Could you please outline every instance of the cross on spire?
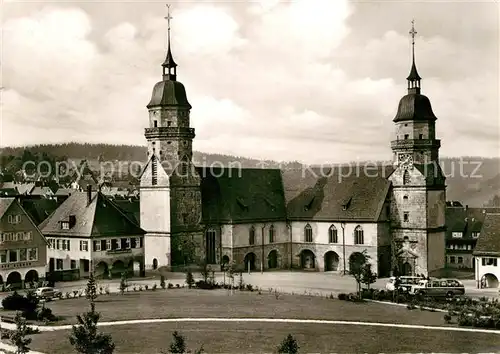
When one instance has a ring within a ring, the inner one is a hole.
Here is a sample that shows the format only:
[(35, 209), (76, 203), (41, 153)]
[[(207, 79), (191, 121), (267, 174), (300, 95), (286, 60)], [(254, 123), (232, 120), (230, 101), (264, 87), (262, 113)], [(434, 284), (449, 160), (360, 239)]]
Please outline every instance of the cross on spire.
[(408, 85), (408, 89), (409, 93), (413, 93), (420, 94), (420, 82), (421, 78), (418, 73), (416, 68), (415, 59), (415, 36), (417, 33), (414, 26), (415, 21), (413, 19), (411, 22), (412, 25), (409, 34), (411, 35), (412, 43), (412, 64), (409, 76), (407, 77)]
[(170, 4), (166, 4), (167, 10), (167, 15), (168, 16), (164, 17), (167, 21), (168, 25), (168, 30), (170, 34), (170, 20), (174, 18), (170, 16), (170, 6), (171, 6)]
[(166, 59), (162, 65), (163, 67), (163, 80), (169, 80), (176, 81), (176, 69), (177, 65), (174, 60), (171, 51), (170, 25), (170, 20), (173, 18), (170, 14), (170, 4), (166, 4), (167, 10), (167, 16), (163, 18), (167, 19), (168, 31), (168, 38), (167, 36), (168, 44)]
[(415, 23), (414, 19), (410, 22), (412, 23), (412, 27), (409, 33), (412, 37), (412, 45), (416, 44), (415, 43), (415, 36), (417, 33), (414, 27), (414, 21)]

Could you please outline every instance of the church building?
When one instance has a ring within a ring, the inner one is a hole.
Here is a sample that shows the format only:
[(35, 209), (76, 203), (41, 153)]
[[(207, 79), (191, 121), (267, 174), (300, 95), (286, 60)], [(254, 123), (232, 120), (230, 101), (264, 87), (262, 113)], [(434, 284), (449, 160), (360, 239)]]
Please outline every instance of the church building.
[(421, 94), (421, 78), (416, 69), (414, 49), (415, 30), (410, 31), (412, 38), (413, 60), (408, 82), (408, 93), (401, 98), (394, 122), (394, 139), (391, 143), (394, 165), (368, 170), (363, 168), (339, 167), (293, 170), (248, 168), (198, 167), (192, 163), (192, 145), (196, 130), (190, 126), (190, 106), (184, 85), (177, 79), (177, 65), (173, 58), (170, 41), (170, 15), (169, 19), (167, 55), (162, 65), (162, 80), (155, 85), (147, 108), (149, 112), (149, 127), (144, 130), (148, 148), (148, 160), (140, 179), (140, 226), (145, 232), (144, 241), (145, 269), (164, 267), (172, 270), (181, 269), (184, 265), (203, 262), (215, 269), (232, 261), (246, 269), (255, 270), (299, 268), (319, 271), (348, 272), (350, 259), (366, 254), (379, 276), (387, 276), (395, 271), (406, 274), (434, 275), (445, 267), (445, 179), (439, 165), (440, 140), (436, 140), (435, 117), (428, 98)]

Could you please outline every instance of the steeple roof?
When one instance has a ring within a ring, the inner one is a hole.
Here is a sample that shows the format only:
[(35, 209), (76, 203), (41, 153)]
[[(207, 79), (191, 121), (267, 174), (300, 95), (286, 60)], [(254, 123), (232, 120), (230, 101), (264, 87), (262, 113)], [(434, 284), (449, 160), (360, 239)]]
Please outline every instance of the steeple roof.
[(412, 21), (412, 27), (409, 33), (410, 33), (412, 40), (412, 63), (409, 75), (407, 78), (408, 84), (408, 94), (401, 98), (396, 116), (393, 120), (394, 122), (409, 121), (434, 121), (437, 119), (433, 112), (430, 100), (425, 96), (421, 94), (421, 86), (420, 84), (421, 78), (417, 70), (415, 60), (415, 36), (417, 33), (414, 27), (414, 21)]

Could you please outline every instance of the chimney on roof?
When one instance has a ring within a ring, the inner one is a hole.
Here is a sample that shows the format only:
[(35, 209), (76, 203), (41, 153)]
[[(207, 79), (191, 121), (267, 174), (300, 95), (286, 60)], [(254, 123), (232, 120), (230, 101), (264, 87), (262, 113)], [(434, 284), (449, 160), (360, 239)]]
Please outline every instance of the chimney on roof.
[(87, 185), (87, 205), (90, 205), (92, 198), (92, 187), (91, 185)]

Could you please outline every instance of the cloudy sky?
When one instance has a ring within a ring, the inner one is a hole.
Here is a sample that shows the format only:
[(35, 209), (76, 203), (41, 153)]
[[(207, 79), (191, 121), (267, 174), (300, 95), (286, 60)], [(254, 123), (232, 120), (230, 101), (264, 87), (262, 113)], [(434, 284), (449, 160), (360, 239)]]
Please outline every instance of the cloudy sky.
[[(174, 57), (178, 64), (178, 80), (184, 83), (192, 108), (192, 125), (196, 130), (194, 150), (280, 160), (297, 160), (312, 163), (391, 158), (390, 143), (398, 101), (406, 92), (406, 79), (410, 64), (410, 22), (414, 17), (417, 32), (416, 47), (417, 66), (422, 77), (422, 92), (430, 98), (437, 118), (438, 137), (442, 139), (441, 156), (499, 156), (499, 5), (493, 1), (472, 2), (303, 0), (284, 2), (273, 0), (251, 1), (191, 1), (172, 2), (172, 45)], [(4, 0), (2, 18), (2, 108), (0, 146), (70, 141), (119, 143), (145, 145), (144, 130), (147, 123), (147, 105), (154, 84), (161, 79), (161, 66), (166, 46), (166, 8), (163, 2), (120, 1), (92, 2)]]

